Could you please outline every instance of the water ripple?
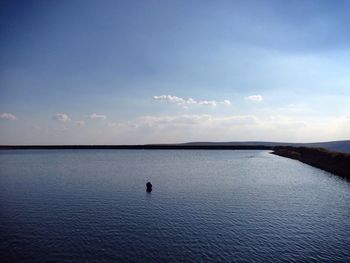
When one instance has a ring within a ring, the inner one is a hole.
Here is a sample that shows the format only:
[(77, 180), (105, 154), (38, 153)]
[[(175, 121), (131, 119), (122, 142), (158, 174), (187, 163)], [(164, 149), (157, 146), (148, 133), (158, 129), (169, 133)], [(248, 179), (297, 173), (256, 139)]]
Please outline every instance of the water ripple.
[[(265, 151), (46, 151), (35, 151), (24, 154), (19, 151), (0, 153), (0, 248), (1, 262), (228, 262), (350, 262), (350, 188), (349, 183), (329, 174), (298, 162), (269, 154)], [(150, 195), (145, 192), (145, 183), (149, 180), (153, 181), (154, 189)]]

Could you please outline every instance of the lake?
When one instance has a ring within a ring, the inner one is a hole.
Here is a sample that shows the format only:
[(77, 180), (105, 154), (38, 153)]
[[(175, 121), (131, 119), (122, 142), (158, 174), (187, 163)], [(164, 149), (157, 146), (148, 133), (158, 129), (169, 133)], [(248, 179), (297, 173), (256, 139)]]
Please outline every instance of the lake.
[[(233, 262), (327, 261), (350, 262), (350, 183), (334, 175), (293, 160), (273, 155), (268, 151), (172, 150), (15, 150), (0, 152), (0, 248), (1, 262), (208, 262), (228, 261)], [(153, 185), (153, 193), (147, 193), (145, 183), (150, 180)]]

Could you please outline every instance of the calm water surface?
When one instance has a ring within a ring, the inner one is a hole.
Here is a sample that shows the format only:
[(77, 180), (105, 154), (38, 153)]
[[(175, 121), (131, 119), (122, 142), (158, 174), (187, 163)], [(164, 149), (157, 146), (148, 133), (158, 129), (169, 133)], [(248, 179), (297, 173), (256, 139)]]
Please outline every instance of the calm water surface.
[[(350, 183), (330, 174), (296, 161), (272, 155), (267, 151), (236, 151), (96, 150), (22, 150), (12, 151), (0, 151), (0, 262), (120, 262), (124, 261), (143, 262), (216, 262), (220, 261), (241, 262), (249, 261), (262, 262), (295, 261), (350, 262)], [(149, 179), (153, 184), (153, 192), (149, 195), (145, 190), (145, 184)]]

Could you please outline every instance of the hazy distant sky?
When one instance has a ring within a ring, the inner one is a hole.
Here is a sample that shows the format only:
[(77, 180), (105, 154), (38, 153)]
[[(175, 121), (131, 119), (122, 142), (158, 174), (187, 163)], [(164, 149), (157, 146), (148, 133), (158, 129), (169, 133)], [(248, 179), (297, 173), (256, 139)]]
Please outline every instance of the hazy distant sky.
[(294, 141), (299, 142), (350, 139), (350, 1), (331, 0), (327, 1), (279, 1), (192, 1), (188, 0), (154, 1), (12, 1), (0, 3), (0, 144), (122, 144), (200, 141), (236, 141), (249, 140)]

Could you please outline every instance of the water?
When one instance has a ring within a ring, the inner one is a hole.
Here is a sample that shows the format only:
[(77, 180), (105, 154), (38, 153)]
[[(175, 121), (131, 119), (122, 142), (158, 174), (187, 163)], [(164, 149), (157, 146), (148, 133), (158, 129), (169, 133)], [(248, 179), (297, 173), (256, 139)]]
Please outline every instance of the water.
[[(20, 151), (0, 151), (0, 262), (120, 262), (124, 261), (143, 262), (209, 262), (228, 261), (232, 262), (327, 261), (350, 262), (350, 183), (330, 174), (296, 161), (272, 155), (267, 151), (172, 151), (102, 150)], [(145, 184), (149, 179), (153, 184), (153, 192), (149, 195), (145, 190)]]

